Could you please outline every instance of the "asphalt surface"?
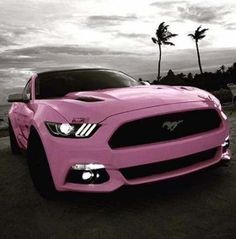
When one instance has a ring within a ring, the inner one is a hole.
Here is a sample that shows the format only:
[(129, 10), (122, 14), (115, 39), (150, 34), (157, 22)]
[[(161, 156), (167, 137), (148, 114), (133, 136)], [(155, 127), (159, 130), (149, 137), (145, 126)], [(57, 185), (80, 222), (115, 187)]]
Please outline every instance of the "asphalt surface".
[[(28, 171), (25, 156), (13, 156), (10, 151), (8, 137), (0, 138), (0, 238), (61, 238), (65, 239), (102, 238), (143, 238), (147, 239), (174, 238), (202, 238), (236, 238), (236, 164), (234, 160), (229, 167), (216, 168), (199, 173), (173, 181), (143, 186), (127, 187), (110, 194), (64, 194), (54, 201), (48, 201), (40, 197), (33, 187)], [(234, 154), (235, 135), (233, 131), (233, 145), (232, 149)]]

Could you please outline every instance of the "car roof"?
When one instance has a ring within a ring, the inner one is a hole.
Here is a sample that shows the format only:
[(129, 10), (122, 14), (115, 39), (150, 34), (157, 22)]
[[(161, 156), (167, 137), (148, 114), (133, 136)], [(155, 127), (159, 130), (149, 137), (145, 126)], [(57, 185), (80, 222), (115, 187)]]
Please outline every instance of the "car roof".
[(90, 71), (108, 71), (121, 72), (116, 70), (111, 69), (101, 68), (79, 68), (77, 69), (69, 69), (59, 70), (49, 71), (38, 73), (36, 74), (39, 76), (48, 75), (46, 74), (60, 73), (75, 72)]

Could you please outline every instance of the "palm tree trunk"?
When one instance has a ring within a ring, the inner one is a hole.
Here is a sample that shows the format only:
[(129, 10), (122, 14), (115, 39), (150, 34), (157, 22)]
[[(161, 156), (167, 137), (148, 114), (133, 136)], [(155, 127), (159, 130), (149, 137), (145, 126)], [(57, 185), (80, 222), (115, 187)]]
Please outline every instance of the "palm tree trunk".
[(198, 62), (201, 75), (202, 74), (203, 74), (201, 63), (200, 54), (197, 40), (196, 42), (196, 46), (197, 52)]
[(160, 74), (161, 60), (161, 44), (158, 44), (159, 48), (159, 54), (158, 67), (158, 75), (157, 80), (160, 81), (160, 77), (161, 79)]

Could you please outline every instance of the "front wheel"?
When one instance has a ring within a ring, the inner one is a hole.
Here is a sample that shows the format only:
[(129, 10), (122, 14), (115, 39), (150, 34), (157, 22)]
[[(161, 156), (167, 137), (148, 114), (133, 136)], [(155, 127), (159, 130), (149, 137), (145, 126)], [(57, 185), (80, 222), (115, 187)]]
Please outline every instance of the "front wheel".
[(33, 130), (30, 134), (28, 143), (27, 152), (27, 160), (31, 177), (34, 185), (36, 189), (44, 198), (51, 199), (55, 198), (57, 192), (55, 188), (51, 173), (46, 155), (43, 145), (39, 136), (35, 130)]

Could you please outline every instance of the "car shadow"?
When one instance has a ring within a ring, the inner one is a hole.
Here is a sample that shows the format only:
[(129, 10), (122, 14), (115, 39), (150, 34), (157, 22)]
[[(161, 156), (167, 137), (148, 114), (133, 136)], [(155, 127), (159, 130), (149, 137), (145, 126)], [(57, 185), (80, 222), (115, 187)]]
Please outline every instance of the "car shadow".
[(142, 207), (146, 204), (150, 206), (153, 202), (155, 205), (158, 201), (161, 205), (161, 203), (179, 198), (192, 198), (197, 197), (206, 193), (207, 194), (209, 190), (213, 191), (227, 182), (228, 168), (216, 167), (218, 168), (212, 168), (196, 173), (189, 175), (166, 181), (155, 183), (143, 185), (133, 186), (124, 186), (116, 191), (109, 193), (75, 193), (73, 192), (61, 193), (57, 198), (58, 201), (66, 203), (74, 203), (80, 205), (80, 207), (96, 208), (107, 207), (130, 208), (139, 206)]
[[(28, 172), (28, 168), (25, 154), (16, 156), (12, 155), (11, 158), (16, 165), (16, 169), (8, 174), (15, 173), (21, 178), (21, 187), (28, 192), (27, 198), (30, 198), (32, 202), (37, 201), (43, 205), (52, 205), (60, 207), (62, 206), (68, 209), (75, 207), (85, 212), (99, 211), (101, 209), (112, 211), (117, 210), (122, 210), (120, 211), (135, 209), (150, 208), (150, 205), (165, 205), (168, 203), (175, 204), (177, 200), (180, 203), (186, 203), (186, 199), (195, 203), (195, 199), (201, 197), (203, 201), (209, 193), (223, 193), (219, 190), (226, 188), (229, 183), (232, 179), (233, 172), (232, 171), (233, 167), (214, 167), (189, 175), (176, 178), (171, 180), (142, 185), (132, 186), (124, 186), (116, 191), (109, 193), (78, 193), (72, 192), (60, 193), (52, 200), (46, 200), (40, 197), (40, 195), (34, 189)], [(8, 147), (5, 151), (6, 154), (9, 154), (10, 149)]]

